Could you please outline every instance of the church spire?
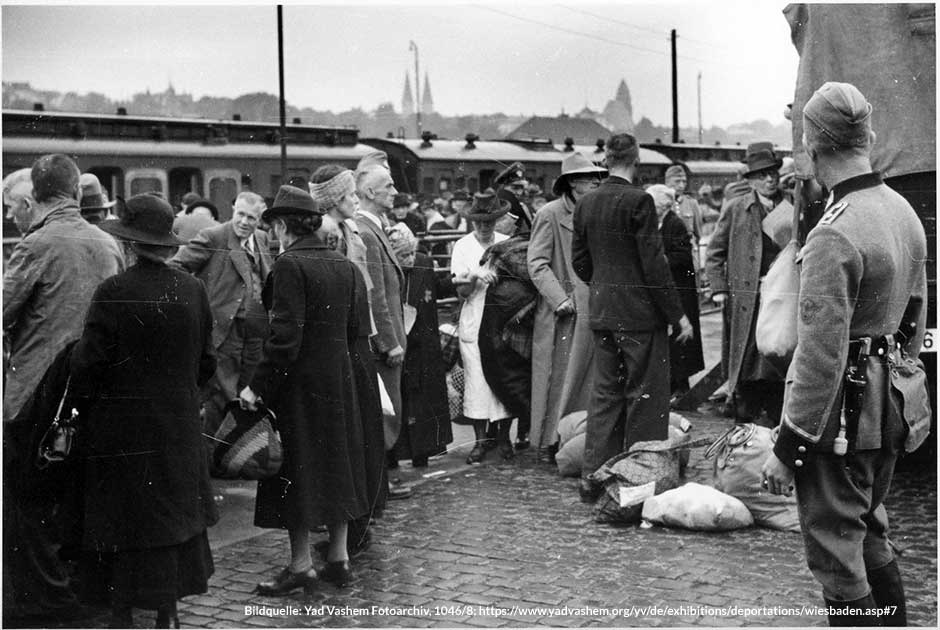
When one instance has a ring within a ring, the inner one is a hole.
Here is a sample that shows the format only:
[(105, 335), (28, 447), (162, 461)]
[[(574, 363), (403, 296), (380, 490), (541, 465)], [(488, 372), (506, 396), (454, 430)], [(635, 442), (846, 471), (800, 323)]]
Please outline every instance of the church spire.
[(410, 76), (406, 70), (404, 86), (401, 105), (403, 116), (413, 116), (415, 113), (415, 100), (412, 93), (412, 89), (410, 83)]
[(632, 103), (629, 89), (624, 78), (622, 79), (618, 87), (615, 100), (623, 103), (630, 112), (632, 112)]
[(426, 71), (425, 77), (423, 95), (421, 102), (421, 108), (422, 114), (430, 114), (434, 112), (434, 106), (430, 88), (428, 75)]

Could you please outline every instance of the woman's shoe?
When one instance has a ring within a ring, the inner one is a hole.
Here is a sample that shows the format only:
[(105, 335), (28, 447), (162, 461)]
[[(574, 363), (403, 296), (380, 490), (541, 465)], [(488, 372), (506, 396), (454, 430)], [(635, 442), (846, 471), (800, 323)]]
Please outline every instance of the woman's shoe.
[(338, 587), (345, 587), (352, 578), (349, 561), (336, 561), (334, 562), (327, 562), (326, 566), (318, 572), (317, 576), (321, 580), (329, 582)]
[(421, 456), (417, 457), (412, 457), (412, 467), (417, 468), (423, 468), (428, 467), (429, 461), (428, 456)]
[(500, 441), (497, 445), (498, 452), (502, 458), (507, 461), (513, 459), (515, 455), (515, 451), (512, 444), (508, 441)]
[(523, 433), (524, 434), (517, 435), (517, 439), (515, 443), (515, 450), (519, 451), (528, 449), (531, 445), (530, 441), (527, 434)]
[(485, 455), (485, 449), (483, 445), (478, 441), (473, 448), (469, 454), (466, 460), (466, 464), (477, 464), (481, 463)]
[(154, 628), (173, 628), (177, 629), (180, 628), (180, 622), (178, 616), (158, 611)]
[(262, 582), (257, 585), (256, 592), (261, 595), (272, 596), (277, 596), (284, 595), (298, 588), (303, 588), (307, 594), (312, 591), (317, 579), (317, 572), (312, 569), (305, 571), (295, 573), (286, 568), (284, 568), (273, 581)]

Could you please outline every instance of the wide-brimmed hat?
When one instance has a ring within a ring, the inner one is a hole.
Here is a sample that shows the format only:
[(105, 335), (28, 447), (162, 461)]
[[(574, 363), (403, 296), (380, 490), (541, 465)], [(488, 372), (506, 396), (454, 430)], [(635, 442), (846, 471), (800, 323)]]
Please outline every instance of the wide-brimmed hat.
[(277, 216), (290, 215), (323, 215), (317, 203), (309, 193), (299, 188), (289, 185), (282, 185), (279, 189), (271, 207), (265, 210), (260, 218), (267, 223)]
[(773, 150), (773, 145), (769, 142), (756, 142), (748, 145), (744, 161), (748, 170), (744, 173), (745, 177), (757, 172), (772, 168), (776, 170), (780, 168), (783, 162), (782, 158), (778, 157)]
[(604, 177), (608, 174), (608, 170), (595, 164), (585, 157), (579, 152), (574, 152), (565, 158), (562, 163), (561, 169), (561, 173), (553, 184), (552, 189), (553, 194), (560, 196), (566, 191), (561, 188), (563, 184), (573, 177), (579, 175), (595, 175), (599, 177)]
[(509, 201), (499, 199), (496, 194), (492, 189), (486, 189), (485, 191), (475, 194), (472, 205), (464, 212), (464, 216), (468, 219), (475, 221), (494, 220), (504, 215), (510, 211), (511, 205)]
[(105, 210), (109, 209), (115, 205), (116, 201), (109, 201), (102, 187), (98, 178), (94, 174), (88, 173), (83, 173), (80, 177), (80, 184), (82, 195), (80, 203), (80, 211)]
[(404, 193), (399, 193), (394, 196), (393, 201), (393, 207), (410, 206), (411, 204), (411, 199), (409, 195)]
[(167, 246), (179, 246), (185, 244), (172, 233), (174, 217), (173, 209), (167, 201), (153, 194), (145, 193), (129, 198), (120, 210), (118, 219), (107, 220), (99, 223), (98, 227), (119, 239), (148, 245)]

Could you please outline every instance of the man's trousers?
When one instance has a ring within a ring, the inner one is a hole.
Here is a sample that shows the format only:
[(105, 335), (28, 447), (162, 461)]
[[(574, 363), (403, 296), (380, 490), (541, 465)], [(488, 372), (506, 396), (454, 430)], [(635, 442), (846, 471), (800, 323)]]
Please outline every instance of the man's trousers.
[(224, 419), (224, 408), (227, 403), (237, 398), (239, 393), (251, 380), (262, 355), (263, 341), (262, 337), (250, 335), (246, 329), (245, 320), (238, 318), (233, 321), (227, 336), (220, 346), (216, 349), (217, 359), (217, 370), (204, 388), (204, 402), (205, 416), (203, 432), (212, 437)]
[(582, 477), (588, 477), (610, 458), (625, 451), (637, 441), (663, 440), (668, 437), (669, 404), (670, 394), (669, 352), (667, 331), (664, 327), (654, 331), (630, 332), (594, 331), (595, 350), (593, 362), (594, 389), (590, 396)]

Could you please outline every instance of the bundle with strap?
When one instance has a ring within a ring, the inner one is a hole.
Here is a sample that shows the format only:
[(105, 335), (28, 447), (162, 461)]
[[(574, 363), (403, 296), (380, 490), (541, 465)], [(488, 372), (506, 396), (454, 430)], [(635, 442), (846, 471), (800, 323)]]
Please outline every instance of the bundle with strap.
[(276, 475), (280, 470), (283, 460), (283, 452), (280, 437), (276, 427), (276, 414), (259, 401), (257, 410), (242, 409), (238, 400), (228, 402), (225, 408), (225, 418), (213, 437), (216, 443), (212, 458), (212, 474), (219, 478), (254, 480), (265, 479)]
[(797, 345), (798, 304), (800, 283), (798, 258), (801, 248), (799, 225), (801, 211), (805, 204), (803, 198), (803, 182), (798, 181), (796, 186), (793, 209), (791, 239), (775, 259), (761, 284), (760, 291), (760, 302), (755, 333), (756, 346), (763, 356), (784, 360), (788, 363)]

